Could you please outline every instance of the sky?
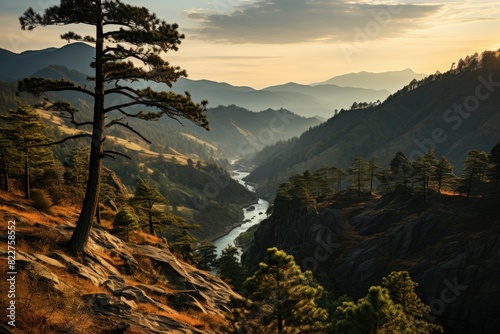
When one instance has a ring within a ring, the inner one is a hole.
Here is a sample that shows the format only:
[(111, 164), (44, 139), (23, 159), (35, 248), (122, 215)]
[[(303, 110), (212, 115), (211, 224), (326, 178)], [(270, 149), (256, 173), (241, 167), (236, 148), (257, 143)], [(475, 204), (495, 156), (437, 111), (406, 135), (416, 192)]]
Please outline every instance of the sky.
[[(431, 74), (448, 70), (452, 63), (467, 55), (500, 48), (500, 2), (496, 0), (472, 1), (438, 1), (406, 0), (398, 1), (312, 0), (147, 0), (122, 0), (126, 3), (146, 7), (169, 23), (179, 23), (180, 29), (186, 36), (177, 52), (165, 55), (171, 64), (185, 68), (190, 79), (204, 79), (257, 88), (290, 82), (306, 84), (324, 81), (334, 76), (352, 72), (383, 72), (410, 68), (419, 73)], [(62, 46), (68, 42), (58, 39), (61, 33), (72, 30), (83, 34), (84, 26), (38, 28), (33, 32), (21, 31), (18, 18), (29, 6), (39, 12), (60, 2), (56, 0), (0, 0), (0, 47), (18, 53), (25, 51)]]

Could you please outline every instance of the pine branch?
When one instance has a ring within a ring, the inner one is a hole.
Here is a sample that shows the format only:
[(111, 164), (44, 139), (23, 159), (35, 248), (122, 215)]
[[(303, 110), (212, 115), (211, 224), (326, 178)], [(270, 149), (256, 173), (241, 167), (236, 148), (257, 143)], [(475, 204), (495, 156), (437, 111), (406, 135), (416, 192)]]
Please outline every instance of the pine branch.
[(123, 123), (119, 121), (121, 120), (113, 120), (105, 126), (105, 128), (109, 128), (116, 125), (124, 127), (134, 133), (142, 139), (149, 144), (151, 144), (153, 143), (146, 138), (140, 133), (132, 127), (127, 123)]
[(51, 146), (60, 144), (69, 140), (81, 138), (86, 137), (92, 138), (92, 135), (88, 133), (81, 133), (79, 134), (67, 137), (59, 141), (48, 143), (32, 145), (33, 146), (29, 146), (30, 148), (35, 147)]
[(43, 93), (51, 91), (75, 91), (83, 93), (95, 98), (95, 95), (96, 94), (82, 87), (74, 85), (75, 83), (65, 80), (54, 80), (35, 77), (30, 78), (25, 78), (18, 83), (18, 92), (28, 92), (34, 95), (40, 95)]
[(116, 155), (121, 156), (130, 160), (132, 160), (133, 159), (129, 156), (125, 154), (118, 152), (114, 151), (110, 151), (108, 150), (103, 152), (103, 157), (109, 157), (113, 159), (117, 159), (113, 156)]

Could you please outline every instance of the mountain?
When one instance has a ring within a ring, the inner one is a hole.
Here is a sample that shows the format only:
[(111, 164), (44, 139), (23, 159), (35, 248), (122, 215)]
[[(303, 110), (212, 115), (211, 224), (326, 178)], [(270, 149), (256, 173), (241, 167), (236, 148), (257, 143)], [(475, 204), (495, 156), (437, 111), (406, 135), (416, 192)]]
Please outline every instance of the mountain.
[(51, 48), (35, 51), (27, 51), (17, 54), (11, 52), (0, 48), (0, 72), (4, 78), (8, 78), (11, 80), (17, 80), (24, 77), (32, 75), (33, 73), (51, 65), (61, 65), (76, 70), (85, 74), (91, 74), (90, 64), (95, 56), (94, 48), (83, 43), (74, 43), (58, 48)]
[(368, 89), (387, 90), (392, 93), (404, 86), (414, 79), (420, 80), (426, 76), (426, 74), (416, 73), (410, 69), (406, 69), (399, 71), (391, 71), (379, 73), (366, 72), (366, 71), (356, 73), (352, 73), (336, 76), (323, 82), (311, 84), (311, 86), (324, 85), (336, 85), (344, 87), (355, 87)]
[[(500, 115), (498, 107), (500, 103), (500, 70), (491, 69), (450, 73), (437, 76), (432, 80), (426, 79), (417, 87), (406, 87), (380, 105), (364, 109), (357, 109), (342, 112), (325, 122), (301, 135), (300, 139), (277, 144), (260, 152), (251, 162), (258, 167), (248, 177), (249, 181), (260, 184), (261, 195), (272, 197), (279, 183), (286, 181), (289, 175), (318, 169), (324, 166), (338, 166), (345, 168), (351, 164), (354, 157), (361, 156), (368, 160), (373, 155), (381, 163), (387, 165), (396, 152), (403, 151), (413, 160), (419, 155), (431, 148), (435, 150), (437, 156), (445, 155), (455, 167), (455, 172), (459, 173), (461, 169), (461, 161), (465, 159), (467, 150), (476, 149), (489, 151), (500, 139)], [(480, 100), (476, 96), (478, 91), (487, 94)]]
[[(321, 122), (318, 118), (312, 117), (308, 118), (297, 115), (286, 109), (268, 109), (258, 112), (254, 112), (234, 105), (225, 107), (221, 106), (207, 110), (206, 114), (210, 122), (211, 130), (208, 132), (192, 124), (185, 123), (186, 127), (179, 127), (179, 131), (184, 131), (188, 127), (195, 136), (220, 148), (226, 151), (226, 155), (231, 156), (245, 156), (249, 154), (254, 154), (262, 149), (266, 146), (273, 144), (278, 141), (287, 140), (294, 137), (312, 127), (319, 125)], [(172, 123), (171, 121), (165, 119), (165, 121)]]
[[(385, 99), (390, 93), (387, 89), (379, 88), (340, 87), (336, 85), (320, 85), (323, 87), (312, 87), (307, 85), (291, 84), (270, 87), (259, 90), (244, 86), (233, 86), (227, 83), (221, 83), (208, 80), (192, 80), (183, 78), (175, 82), (172, 90), (179, 93), (190, 92), (195, 101), (208, 100), (211, 107), (235, 105), (254, 111), (285, 108), (299, 115), (309, 117), (319, 116), (326, 118), (331, 117), (336, 109), (348, 108), (355, 102), (367, 102)], [(0, 49), (0, 81), (13, 81), (23, 77), (30, 76), (39, 71), (51, 66), (63, 66), (86, 75), (91, 74), (90, 64), (95, 56), (95, 51), (93, 47), (83, 43), (73, 43), (60, 48), (52, 48), (35, 51), (28, 51), (18, 54), (13, 53), (7, 50)], [(170, 89), (163, 85), (150, 85), (159, 89)]]
[(293, 83), (269, 87), (259, 90), (244, 86), (233, 86), (226, 83), (220, 83), (207, 80), (197, 80), (181, 79), (173, 85), (173, 91), (180, 93), (188, 90), (196, 101), (207, 99), (212, 107), (220, 105), (237, 105), (253, 111), (284, 108), (303, 116), (312, 117), (317, 115), (328, 118), (332, 115), (335, 109), (347, 108), (354, 102), (383, 100), (391, 93), (386, 90), (379, 90), (337, 86), (333, 85), (323, 85), (315, 87)]

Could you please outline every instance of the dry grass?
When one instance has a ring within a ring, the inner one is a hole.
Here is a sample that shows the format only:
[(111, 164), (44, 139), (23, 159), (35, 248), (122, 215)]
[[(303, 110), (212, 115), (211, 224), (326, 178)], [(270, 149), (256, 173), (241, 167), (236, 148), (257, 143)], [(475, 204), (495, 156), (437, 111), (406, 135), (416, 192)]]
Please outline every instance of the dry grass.
[[(50, 333), (85, 333), (91, 322), (90, 311), (89, 307), (85, 304), (79, 294), (75, 293), (69, 293), (64, 295), (55, 290), (50, 284), (41, 280), (31, 277), (25, 272), (19, 272), (16, 276), (15, 304), (16, 306), (16, 327), (12, 333), (52, 334)], [(0, 283), (3, 297), (7, 294), (8, 285), (7, 281), (3, 280)], [(5, 298), (0, 298), (0, 307), (5, 310), (9, 301)], [(3, 273), (7, 271), (6, 265), (3, 260), (0, 265), (0, 269)]]
[(129, 241), (136, 244), (143, 245), (155, 245), (161, 243), (163, 243), (163, 240), (157, 237), (147, 233), (145, 233), (141, 231), (133, 231), (129, 236)]
[(217, 315), (213, 314), (208, 314), (192, 310), (190, 310), (185, 313), (171, 314), (166, 316), (172, 319), (192, 326), (201, 330), (209, 330), (213, 331), (217, 333), (224, 333), (228, 332), (229, 325), (226, 319)]
[(110, 264), (118, 269), (120, 267), (126, 264), (126, 262), (120, 257), (118, 253), (117, 253), (112, 250), (101, 248), (97, 251), (97, 255), (99, 255), (100, 256)]
[(22, 239), (18, 239), (17, 244), (17, 250), (19, 250), (30, 253), (34, 253), (45, 254), (53, 252), (57, 250), (64, 250), (66, 240), (62, 234), (55, 230), (42, 227), (37, 228), (33, 227), (30, 229), (24, 229), (28, 231), (29, 237)]

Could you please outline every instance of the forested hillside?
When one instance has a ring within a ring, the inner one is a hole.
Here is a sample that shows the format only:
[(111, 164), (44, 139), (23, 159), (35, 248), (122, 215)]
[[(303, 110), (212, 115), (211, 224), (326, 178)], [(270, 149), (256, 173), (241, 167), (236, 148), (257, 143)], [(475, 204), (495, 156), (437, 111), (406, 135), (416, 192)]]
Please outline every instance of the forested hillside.
[(260, 185), (260, 194), (271, 198), (278, 185), (294, 173), (318, 169), (324, 166), (336, 166), (347, 168), (354, 157), (360, 156), (367, 160), (374, 156), (380, 163), (388, 164), (394, 152), (403, 151), (412, 161), (430, 149), (434, 150), (437, 157), (445, 156), (456, 168), (457, 173), (461, 171), (461, 161), (465, 159), (467, 151), (473, 149), (488, 150), (500, 139), (497, 130), (500, 126), (500, 115), (498, 107), (500, 103), (500, 72), (498, 64), (498, 53), (485, 51), (479, 64), (478, 55), (462, 60), (459, 67), (443, 74), (436, 74), (406, 86), (379, 105), (365, 108), (353, 108), (349, 110), (342, 110), (326, 122), (302, 134), (299, 140), (278, 143), (261, 151), (249, 162), (259, 166), (247, 179)]

